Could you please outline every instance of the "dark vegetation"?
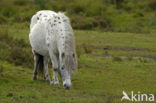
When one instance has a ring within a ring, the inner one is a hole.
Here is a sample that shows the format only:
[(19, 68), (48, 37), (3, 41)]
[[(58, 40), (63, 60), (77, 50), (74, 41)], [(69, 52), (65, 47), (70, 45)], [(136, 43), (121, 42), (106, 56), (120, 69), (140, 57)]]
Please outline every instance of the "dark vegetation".
[(0, 24), (6, 24), (21, 23), (26, 22), (28, 25), (33, 14), (40, 10), (47, 9), (55, 11), (61, 11), (66, 12), (66, 14), (70, 17), (72, 25), (74, 29), (100, 29), (106, 31), (130, 32), (151, 32), (155, 29), (156, 23), (156, 1), (154, 0), (9, 0), (9, 2), (6, 0), (1, 0), (0, 3)]
[(33, 56), (32, 54), (30, 45), (27, 43), (26, 43), (24, 39), (15, 39), (12, 37), (8, 35), (8, 31), (7, 31), (2, 32), (1, 30), (0, 35), (0, 60), (2, 60), (7, 61), (16, 65), (20, 65), (28, 67), (32, 67), (32, 64), (29, 62), (33, 62)]

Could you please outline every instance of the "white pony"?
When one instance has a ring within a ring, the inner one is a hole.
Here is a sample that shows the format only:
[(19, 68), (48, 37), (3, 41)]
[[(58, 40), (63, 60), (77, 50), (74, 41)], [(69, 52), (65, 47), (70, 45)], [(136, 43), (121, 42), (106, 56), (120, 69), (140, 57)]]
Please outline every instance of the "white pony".
[[(67, 16), (60, 12), (57, 13), (49, 10), (43, 10), (38, 12), (32, 17), (30, 27), (30, 32), (29, 37), (30, 43), (32, 47), (32, 51), (34, 55), (34, 69), (33, 78), (31, 79), (36, 80), (37, 78), (37, 71), (40, 70), (41, 72), (41, 69), (43, 74), (44, 72), (45, 79), (47, 82), (55, 86), (59, 86), (58, 73), (60, 74), (63, 83), (63, 87), (66, 89), (70, 89), (72, 84), (71, 83), (71, 79), (73, 71), (77, 68), (77, 57), (75, 49), (75, 44), (74, 37), (71, 25), (70, 26), (70, 22)], [(53, 73), (53, 77), (51, 82), (48, 73), (48, 64), (49, 58), (51, 59), (52, 63)]]

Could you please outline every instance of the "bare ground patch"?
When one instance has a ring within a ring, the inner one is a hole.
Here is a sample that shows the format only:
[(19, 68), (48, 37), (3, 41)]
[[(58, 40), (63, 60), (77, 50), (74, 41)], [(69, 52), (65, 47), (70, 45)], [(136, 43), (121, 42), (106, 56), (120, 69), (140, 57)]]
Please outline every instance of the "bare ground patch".
[(141, 48), (131, 47), (127, 47), (113, 46), (90, 46), (94, 49), (98, 49), (111, 50), (117, 50), (130, 51), (141, 51), (152, 52), (156, 52), (156, 50), (146, 49), (148, 48)]

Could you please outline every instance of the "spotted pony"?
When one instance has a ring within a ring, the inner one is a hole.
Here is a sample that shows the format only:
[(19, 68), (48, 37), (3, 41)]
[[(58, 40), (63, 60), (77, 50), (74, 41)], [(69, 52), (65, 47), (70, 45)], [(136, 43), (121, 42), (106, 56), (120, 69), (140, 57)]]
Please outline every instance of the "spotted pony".
[[(29, 37), (30, 43), (32, 47), (32, 51), (34, 55), (34, 70), (32, 79), (35, 80), (37, 79), (37, 75), (38, 71), (41, 71), (44, 75), (45, 80), (52, 85), (58, 87), (59, 85), (58, 74), (60, 74), (63, 83), (63, 87), (66, 89), (70, 89), (72, 85), (71, 81), (73, 72), (77, 67), (77, 57), (75, 47), (75, 43), (73, 31), (70, 22), (69, 18), (67, 16), (60, 12), (57, 13), (49, 10), (44, 10), (37, 12), (31, 19), (30, 30)], [(53, 73), (52, 82), (50, 79), (48, 71), (48, 63), (50, 59), (52, 63)]]

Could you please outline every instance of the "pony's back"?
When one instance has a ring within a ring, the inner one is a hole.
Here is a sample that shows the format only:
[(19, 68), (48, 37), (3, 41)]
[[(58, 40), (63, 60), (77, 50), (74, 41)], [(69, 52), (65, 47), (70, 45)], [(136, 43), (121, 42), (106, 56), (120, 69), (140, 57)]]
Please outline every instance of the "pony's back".
[(48, 10), (42, 10), (40, 11), (39, 11), (35, 14), (32, 16), (30, 25), (30, 29), (32, 29), (33, 28), (36, 23), (37, 25), (38, 20), (44, 16), (48, 16), (50, 18), (54, 13), (56, 16), (56, 13), (52, 11)]

